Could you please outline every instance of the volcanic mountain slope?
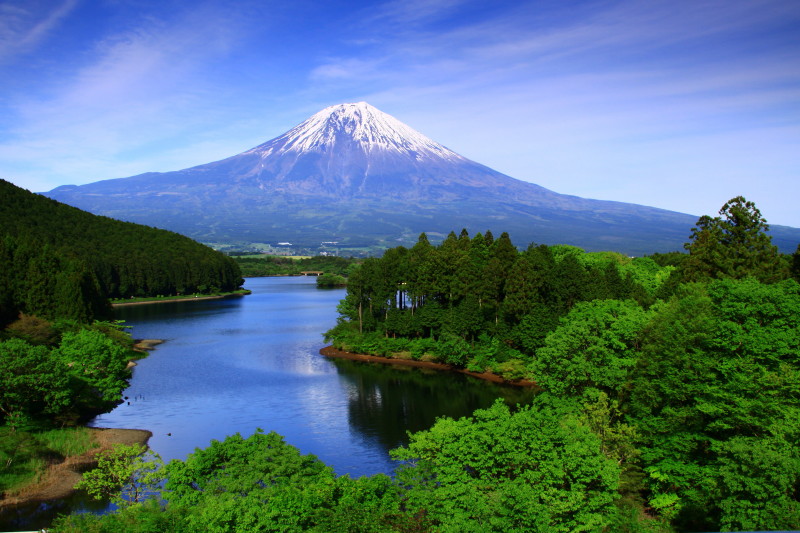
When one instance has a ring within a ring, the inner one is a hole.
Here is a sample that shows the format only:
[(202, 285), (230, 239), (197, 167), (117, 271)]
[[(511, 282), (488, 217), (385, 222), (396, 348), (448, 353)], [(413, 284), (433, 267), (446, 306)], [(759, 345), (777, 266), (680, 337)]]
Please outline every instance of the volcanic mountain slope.
[[(530, 242), (575, 244), (589, 250), (613, 250), (634, 254), (676, 250), (686, 241), (698, 217), (632, 204), (592, 200), (559, 194), (534, 184), (517, 180), (463, 157), (364, 102), (328, 107), (279, 137), (227, 159), (174, 172), (148, 173), (128, 178), (107, 180), (81, 186), (62, 186), (45, 194), (50, 197), (98, 214), (169, 229), (203, 241), (228, 242), (238, 241), (261, 242), (290, 241), (303, 246), (333, 240), (350, 246), (413, 243), (420, 232), (441, 233), (467, 228), (471, 234), (489, 229), (497, 233), (507, 231), (520, 246)], [(800, 229), (788, 247), (793, 250), (800, 237)]]

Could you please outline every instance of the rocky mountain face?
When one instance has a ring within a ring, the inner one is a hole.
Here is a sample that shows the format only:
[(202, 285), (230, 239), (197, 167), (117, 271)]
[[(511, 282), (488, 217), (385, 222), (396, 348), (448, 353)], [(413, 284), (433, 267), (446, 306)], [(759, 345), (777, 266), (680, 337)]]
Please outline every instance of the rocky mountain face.
[[(506, 230), (520, 247), (532, 242), (573, 244), (589, 250), (614, 250), (631, 254), (678, 250), (687, 239), (698, 217), (632, 204), (593, 200), (559, 194), (534, 184), (517, 180), (463, 157), (368, 104), (362, 103), (334, 105), (321, 111), (279, 137), (227, 159), (173, 172), (148, 173), (128, 178), (107, 180), (80, 186), (61, 186), (45, 195), (93, 213), (169, 229), (205, 242), (289, 242), (310, 246), (333, 240), (351, 246), (412, 244), (422, 230), (434, 235), (467, 228), (471, 234), (489, 229), (497, 234)], [(800, 237), (799, 229), (788, 246), (793, 251)]]

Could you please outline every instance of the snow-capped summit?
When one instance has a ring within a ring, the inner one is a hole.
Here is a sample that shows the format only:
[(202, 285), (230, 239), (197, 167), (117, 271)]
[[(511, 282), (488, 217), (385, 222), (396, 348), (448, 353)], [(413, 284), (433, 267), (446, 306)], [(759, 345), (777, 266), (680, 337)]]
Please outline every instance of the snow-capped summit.
[(679, 249), (696, 218), (638, 205), (584, 199), (556, 193), (532, 183), (520, 181), (463, 157), (389, 115), (364, 102), (334, 105), (317, 113), (284, 134), (230, 158), (174, 172), (144, 174), (128, 178), (107, 180), (80, 186), (62, 186), (46, 194), (50, 197), (97, 214), (165, 228), (208, 242), (317, 242), (334, 240), (359, 245), (413, 243), (420, 231), (445, 234), (452, 230), (508, 232), (520, 243), (567, 243), (590, 249), (614, 249), (628, 253), (646, 253)]
[(393, 117), (364, 102), (333, 105), (322, 110), (286, 133), (251, 150), (265, 157), (274, 154), (280, 154), (288, 152), (314, 152), (323, 153), (338, 149), (346, 149), (348, 144), (355, 143), (365, 152), (376, 150), (392, 151), (420, 160), (427, 157), (436, 157), (451, 160), (465, 160), (461, 156), (415, 130)]

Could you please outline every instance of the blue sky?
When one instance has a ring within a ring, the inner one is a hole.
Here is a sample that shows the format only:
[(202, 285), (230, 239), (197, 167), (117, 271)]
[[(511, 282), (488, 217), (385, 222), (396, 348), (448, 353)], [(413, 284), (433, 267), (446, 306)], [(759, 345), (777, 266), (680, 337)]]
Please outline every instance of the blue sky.
[(637, 203), (699, 215), (716, 213), (729, 198), (740, 194), (755, 202), (770, 223), (800, 227), (800, 11), (800, 1), (734, 0), (509, 1), (413, 0), (376, 2), (298, 1), (0, 0), (0, 177), (33, 191), (155, 171), (177, 170), (234, 155), (277, 136), (324, 107), (343, 102), (366, 101), (466, 157), (518, 178), (567, 194)]

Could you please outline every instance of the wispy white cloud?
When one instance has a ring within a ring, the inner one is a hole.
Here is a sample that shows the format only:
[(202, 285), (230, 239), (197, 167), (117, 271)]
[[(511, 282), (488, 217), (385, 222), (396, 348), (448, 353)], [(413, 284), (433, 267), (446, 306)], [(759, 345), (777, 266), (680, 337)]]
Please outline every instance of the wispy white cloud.
[(29, 0), (18, 2), (11, 1), (0, 4), (0, 62), (6, 61), (15, 56), (32, 50), (49, 35), (78, 4), (78, 0), (65, 0), (53, 8), (50, 1), (40, 2)]
[(376, 5), (365, 19), (365, 25), (371, 25), (380, 24), (386, 26), (403, 28), (416, 24), (426, 24), (451, 14), (458, 8), (470, 2), (467, 0), (391, 0)]
[[(235, 13), (211, 8), (199, 9), (195, 7), (169, 19), (142, 16), (142, 21), (122, 32), (97, 39), (93, 49), (82, 54), (82, 61), (67, 78), (51, 80), (50, 85), (17, 98), (12, 106), (18, 118), (17, 126), (7, 134), (11, 139), (0, 147), (0, 155), (7, 169), (14, 166), (19, 172), (59, 175), (86, 176), (83, 180), (125, 176), (128, 170), (144, 171), (145, 162), (127, 164), (120, 161), (125, 153), (145, 152), (160, 143), (164, 152), (169, 152), (177, 136), (205, 118), (202, 109), (212, 101), (217, 82), (213, 68), (231, 52), (237, 41)], [(209, 108), (208, 115), (215, 115)]]
[[(424, 19), (397, 35), (383, 27), (363, 29), (373, 40), (369, 51), (359, 56), (362, 75), (384, 83), (364, 98), (389, 109), (427, 134), (466, 155), (519, 178), (532, 180), (561, 192), (644, 203), (703, 214), (723, 202), (714, 191), (744, 193), (754, 188), (752, 176), (767, 173), (775, 188), (800, 193), (788, 146), (800, 142), (800, 47), (787, 29), (800, 22), (800, 7), (787, 2), (665, 2), (622, 1), (539, 11), (540, 3), (527, 3), (445, 28), (424, 25)], [(779, 203), (781, 195), (765, 203), (787, 220), (793, 215)], [(326, 71), (335, 72), (353, 58), (345, 56), (325, 62)], [(337, 90), (345, 83), (345, 75), (336, 79)], [(351, 89), (363, 88), (353, 76)], [(692, 188), (698, 195), (678, 193)]]

